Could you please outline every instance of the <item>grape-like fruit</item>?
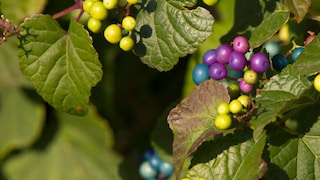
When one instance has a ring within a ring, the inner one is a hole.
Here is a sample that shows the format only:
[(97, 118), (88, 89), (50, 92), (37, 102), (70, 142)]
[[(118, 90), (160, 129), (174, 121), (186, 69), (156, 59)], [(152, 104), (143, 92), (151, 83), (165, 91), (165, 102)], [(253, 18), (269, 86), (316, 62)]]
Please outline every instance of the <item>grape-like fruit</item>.
[(314, 87), (319, 93), (320, 91), (320, 74), (318, 74), (315, 78), (313, 82)]
[(306, 39), (304, 42), (305, 47), (306, 46), (312, 41), (313, 41), (313, 39), (317, 36), (314, 34), (310, 34)]
[(146, 150), (143, 154), (143, 160), (149, 160), (155, 153), (155, 151), (153, 149), (150, 149)]
[(293, 63), (294, 61), (295, 63), (298, 57), (304, 49), (304, 47), (297, 47), (299, 48), (295, 48), (291, 55)]
[(227, 73), (227, 71), (226, 67), (222, 64), (218, 63), (216, 63), (212, 64), (209, 68), (209, 76), (214, 79), (216, 80), (220, 80), (226, 77)]
[(202, 60), (203, 64), (207, 64), (208, 66), (212, 65), (212, 64), (217, 62), (216, 50), (214, 49), (210, 49), (209, 51), (208, 49), (202, 57)]
[(240, 94), (240, 89), (238, 85), (234, 83), (232, 83), (227, 87), (228, 93), (229, 95), (231, 100), (234, 99), (236, 99)]
[(138, 0), (128, 0), (126, 1), (130, 4), (136, 4), (140, 1)]
[(104, 7), (109, 10), (114, 9), (116, 6), (117, 8), (118, 0), (103, 0)]
[(112, 24), (110, 25), (105, 29), (104, 33), (105, 39), (109, 42), (113, 44), (117, 43), (121, 40), (122, 36), (121, 28), (117, 25), (116, 24)]
[(242, 109), (242, 105), (239, 100), (235, 99), (233, 100), (229, 103), (229, 109), (231, 113), (236, 114), (240, 113)]
[(249, 84), (255, 84), (258, 80), (258, 75), (255, 71), (251, 70), (247, 70), (244, 74), (243, 78), (245, 81), (246, 82)]
[(240, 89), (243, 93), (248, 94), (251, 92), (252, 92), (253, 88), (253, 85), (252, 84), (248, 84), (244, 79), (242, 79), (239, 84)]
[(157, 170), (153, 169), (148, 161), (144, 161), (144, 163), (143, 161), (139, 167), (139, 173), (142, 178), (147, 179), (155, 179), (157, 175)]
[(163, 163), (163, 162), (156, 153), (155, 155), (154, 153), (153, 157), (152, 155), (148, 161), (151, 167), (156, 170), (159, 170), (161, 163)]
[(162, 162), (159, 168), (159, 172), (166, 177), (169, 177), (173, 174), (174, 170), (173, 165), (171, 163), (167, 162)]
[(230, 112), (229, 108), (229, 104), (225, 102), (223, 102), (219, 104), (217, 108), (217, 113), (220, 114), (228, 114)]
[(246, 37), (242, 36), (236, 36), (238, 37), (234, 38), (233, 43), (233, 49), (238, 52), (242, 53), (246, 53), (249, 50), (250, 46), (248, 40), (247, 41)]
[(272, 59), (272, 62), (273, 68), (279, 72), (289, 64), (289, 63), (288, 59), (281, 54), (279, 54), (275, 55)]
[(90, 9), (90, 15), (94, 18), (99, 20), (103, 20), (108, 16), (108, 12), (101, 1), (95, 1), (91, 8)]
[(231, 46), (230, 46), (227, 44), (221, 44), (221, 46), (220, 44), (216, 50), (217, 52), (216, 51), (217, 55), (217, 61), (222, 64), (227, 64), (229, 60), (230, 54), (231, 54), (233, 50), (232, 50)]
[(247, 63), (247, 61), (243, 53), (241, 53), (237, 51), (233, 51), (230, 55), (228, 63), (229, 63), (230, 68), (232, 68), (234, 70), (240, 71), (244, 69)]
[(278, 41), (268, 41), (264, 43), (263, 46), (266, 50), (271, 58), (275, 55), (279, 53), (280, 51), (280, 42)]
[(131, 51), (129, 50), (133, 49), (134, 45), (135, 44), (133, 39), (129, 36), (128, 36), (121, 38), (121, 39), (119, 43), (120, 48), (125, 51)]
[(203, 0), (203, 3), (209, 6), (211, 6), (215, 5), (218, 1), (219, 0)]
[(83, 10), (89, 14), (90, 14), (90, 10), (95, 1), (96, 0), (85, 0), (83, 3)]
[(202, 82), (206, 80), (210, 79), (209, 74), (209, 66), (205, 64), (199, 64), (197, 65), (196, 65), (192, 72), (192, 76), (193, 82), (197, 85), (198, 85)]
[(245, 73), (241, 70), (242, 71), (235, 70), (229, 67), (231, 66), (227, 65), (227, 76), (233, 78), (242, 78), (244, 74)]
[(270, 66), (270, 62), (268, 57), (264, 54), (259, 52), (255, 54), (251, 57), (250, 62), (251, 69), (258, 73), (267, 71), (268, 70)]
[(218, 115), (217, 115), (214, 122), (216, 127), (219, 129), (223, 130), (227, 129), (231, 126), (232, 122), (232, 120), (230, 116), (231, 115), (224, 114), (220, 114)]
[(96, 33), (100, 32), (102, 25), (101, 21), (92, 17), (90, 18), (89, 19), (87, 23), (88, 29), (93, 32)]
[(248, 108), (250, 106), (251, 102), (249, 96), (245, 95), (242, 95), (238, 97), (237, 100), (241, 103), (244, 108)]
[(123, 18), (122, 22), (122, 26), (125, 30), (130, 31), (131, 31), (135, 28), (136, 22), (135, 18), (134, 18), (131, 16), (127, 16)]

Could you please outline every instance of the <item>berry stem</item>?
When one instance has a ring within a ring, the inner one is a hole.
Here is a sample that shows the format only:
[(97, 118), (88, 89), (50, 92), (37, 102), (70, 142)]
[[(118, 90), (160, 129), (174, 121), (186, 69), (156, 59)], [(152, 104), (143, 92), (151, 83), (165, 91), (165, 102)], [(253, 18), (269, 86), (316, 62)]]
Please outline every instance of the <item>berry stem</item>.
[[(83, 1), (81, 0), (75, 0), (75, 4), (66, 9), (63, 10), (57, 13), (52, 16), (53, 19), (56, 19), (65, 15), (69, 13), (74, 10), (78, 9), (82, 9), (82, 7)], [(77, 21), (78, 21), (83, 13), (83, 11), (81, 14), (81, 11), (78, 17), (77, 16)]]

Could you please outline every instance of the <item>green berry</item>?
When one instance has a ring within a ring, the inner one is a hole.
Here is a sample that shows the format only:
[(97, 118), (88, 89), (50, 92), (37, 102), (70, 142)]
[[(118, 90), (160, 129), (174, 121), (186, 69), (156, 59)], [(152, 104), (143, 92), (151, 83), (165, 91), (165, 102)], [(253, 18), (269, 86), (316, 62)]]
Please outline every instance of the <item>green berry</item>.
[(134, 44), (134, 40), (129, 36), (127, 36), (122, 38), (121, 39), (119, 45), (121, 49), (125, 51), (129, 51), (133, 48), (135, 43)]
[(108, 12), (107, 9), (106, 9), (101, 1), (95, 1), (90, 10), (90, 15), (94, 18), (98, 19), (99, 20), (103, 20), (108, 16)]
[(130, 4), (136, 4), (140, 1), (138, 0), (128, 0), (126, 1)]
[(125, 30), (130, 31), (134, 29), (136, 24), (136, 22), (135, 18), (134, 18), (131, 16), (127, 16), (123, 18), (122, 22), (122, 26)]
[(320, 92), (320, 74), (318, 74), (315, 78), (313, 84), (315, 89), (319, 92)]
[(234, 83), (231, 84), (227, 87), (228, 93), (230, 97), (231, 101), (233, 99), (236, 99), (240, 94), (240, 89), (238, 85)]
[(101, 29), (102, 25), (101, 21), (92, 17), (88, 19), (87, 25), (89, 30), (95, 33), (98, 33)]
[(243, 77), (246, 83), (254, 85), (252, 84), (255, 84), (258, 80), (258, 75), (255, 71), (251, 70), (247, 70), (244, 74), (244, 75)]
[(120, 27), (119, 26), (115, 24), (112, 24), (110, 25), (105, 29), (104, 33), (105, 39), (109, 42), (113, 44), (117, 43), (121, 40), (122, 36), (122, 32)]
[(109, 10), (116, 8), (118, 3), (118, 0), (103, 0), (104, 7)]
[(237, 99), (241, 104), (244, 108), (248, 108), (250, 106), (251, 102), (249, 96), (245, 95), (242, 95), (237, 98)]
[(203, 0), (203, 3), (209, 6), (213, 6), (213, 5), (217, 4), (218, 0)]
[(83, 3), (83, 10), (89, 14), (90, 14), (90, 10), (93, 5), (95, 2), (95, 0), (85, 0)]
[(220, 104), (219, 104), (217, 108), (217, 113), (220, 114), (228, 114), (230, 112), (229, 108), (229, 104), (225, 102), (224, 102)]
[(242, 109), (242, 105), (239, 100), (235, 99), (233, 100), (229, 103), (229, 109), (231, 113), (236, 114), (240, 113)]
[(219, 129), (223, 130), (227, 129), (231, 126), (232, 122), (231, 116), (226, 114), (219, 114), (215, 119), (214, 124), (215, 122), (215, 126)]

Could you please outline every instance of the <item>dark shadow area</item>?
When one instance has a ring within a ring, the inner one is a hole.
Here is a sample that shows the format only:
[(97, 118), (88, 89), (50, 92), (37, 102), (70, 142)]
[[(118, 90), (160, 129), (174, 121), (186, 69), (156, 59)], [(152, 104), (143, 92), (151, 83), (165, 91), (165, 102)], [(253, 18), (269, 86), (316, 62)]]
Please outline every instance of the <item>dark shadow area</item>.
[(241, 131), (243, 130), (238, 130), (233, 133), (235, 134), (231, 134), (224, 136), (222, 134), (218, 135), (216, 135), (212, 141), (205, 141), (197, 150), (194, 154), (194, 155), (191, 162), (190, 168), (195, 165), (199, 163), (206, 163), (217, 157), (219, 154), (231, 147), (249, 140), (252, 138), (252, 132), (251, 130)]
[(260, 2), (262, 1), (241, 0), (237, 0), (235, 5), (234, 14), (234, 24), (230, 31), (220, 39), (222, 43), (227, 43), (231, 42), (236, 35), (242, 35), (248, 38), (249, 39), (251, 35), (251, 32), (247, 29), (250, 27), (256, 27), (260, 25), (263, 20), (264, 12), (273, 12), (276, 7), (276, 1), (271, 1), (271, 0)]

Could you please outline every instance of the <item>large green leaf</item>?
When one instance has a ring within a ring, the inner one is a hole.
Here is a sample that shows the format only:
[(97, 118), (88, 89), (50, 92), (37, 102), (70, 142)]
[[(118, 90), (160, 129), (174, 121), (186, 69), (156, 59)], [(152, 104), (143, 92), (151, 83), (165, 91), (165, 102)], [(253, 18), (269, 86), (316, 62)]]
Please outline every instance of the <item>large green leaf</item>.
[(35, 146), (7, 159), (3, 166), (3, 174), (7, 179), (16, 180), (22, 179), (27, 180), (45, 179), (49, 180), (66, 179), (71, 180), (110, 179), (115, 180), (120, 179), (118, 172), (118, 166), (120, 162), (119, 156), (112, 151), (113, 138), (111, 130), (106, 124), (105, 121), (98, 116), (95, 111), (90, 111), (87, 115), (82, 117), (70, 115), (65, 113), (56, 113), (56, 119), (58, 122), (58, 127), (53, 124), (49, 124), (48, 128), (45, 130), (42, 138)]
[(72, 19), (67, 33), (65, 32), (56, 21), (47, 15), (35, 15), (27, 19), (20, 25), (21, 34), (19, 37), (21, 45), (18, 55), (20, 60), (20, 66), (23, 73), (28, 80), (30, 80), (37, 91), (49, 104), (58, 109), (71, 113), (81, 115), (85, 114), (87, 111), (91, 87), (96, 85), (101, 80), (102, 72), (101, 65), (96, 52), (92, 45), (92, 40), (87, 32), (82, 25), (76, 22)]
[(283, 2), (290, 10), (295, 16), (297, 22), (301, 22), (305, 16), (308, 12), (308, 10), (311, 5), (311, 0), (283, 0)]
[(270, 165), (269, 170), (266, 176), (269, 179), (320, 179), (320, 162), (319, 158), (320, 154), (320, 134), (319, 127), (320, 129), (319, 114), (319, 104), (314, 106), (314, 105), (305, 107), (299, 114), (293, 117), (301, 125), (305, 125), (304, 132), (305, 134), (301, 137), (295, 137), (283, 131), (277, 130), (273, 130), (270, 137), (270, 141), (267, 154), (270, 158)]
[(304, 75), (309, 75), (320, 71), (320, 60), (319, 62), (320, 53), (319, 49), (320, 43), (320, 34), (318, 34), (313, 40), (311, 43), (306, 46), (304, 50), (298, 57), (294, 65), (295, 69), (296, 69), (297, 73)]
[(35, 92), (21, 89), (13, 88), (4, 88), (0, 90), (0, 160), (8, 153), (13, 150), (28, 146), (34, 142), (38, 137), (41, 131), (43, 122), (45, 118), (45, 111), (44, 104), (35, 96)]
[(241, 34), (245, 36), (249, 39), (250, 45), (254, 48), (259, 46), (263, 43), (269, 39), (279, 30), (281, 26), (287, 22), (289, 18), (290, 12), (283, 7), (279, 2), (273, 1), (268, 1), (260, 0), (258, 1), (244, 0), (242, 1), (236, 1), (234, 13), (234, 24), (232, 28), (222, 39), (222, 41), (228, 43), (232, 41), (237, 34)]
[(195, 51), (198, 45), (206, 39), (212, 32), (212, 27), (214, 20), (211, 14), (206, 9), (199, 7), (191, 10), (185, 7), (188, 6), (192, 6), (195, 1), (190, 2), (188, 1), (166, 0), (161, 1), (147, 0), (143, 5), (143, 6), (136, 16), (137, 22), (136, 28), (137, 34), (136, 32), (137, 43), (134, 49), (135, 53), (140, 57), (142, 62), (153, 68), (155, 68), (161, 71), (166, 71), (171, 70), (178, 61), (179, 57), (183, 57)]
[(22, 0), (24, 1), (18, 0), (0, 0), (0, 8), (2, 13), (4, 14), (5, 18), (7, 18), (11, 20), (15, 23), (17, 24), (23, 21), (24, 18), (30, 16), (35, 13), (41, 13), (45, 7), (46, 3), (47, 5), (47, 0)]
[(257, 95), (256, 102), (259, 108), (257, 112), (250, 122), (254, 131), (254, 136), (255, 138), (259, 136), (265, 126), (278, 118), (287, 118), (282, 114), (285, 113), (289, 116), (294, 114), (291, 113), (298, 113), (294, 111), (299, 111), (301, 107), (308, 105), (313, 104), (317, 96), (311, 88), (311, 83), (306, 76), (299, 75), (290, 64), (287, 68), (283, 69), (281, 73), (271, 78), (262, 91), (261, 94)]
[(217, 180), (225, 179), (223, 180), (236, 179), (243, 179), (250, 180), (257, 179), (263, 176), (267, 169), (267, 165), (261, 156), (265, 145), (267, 135), (265, 134), (255, 141), (252, 137), (252, 133), (249, 129), (249, 131), (244, 132), (239, 131), (234, 134), (221, 137), (215, 137), (214, 141), (210, 141), (203, 144), (195, 154), (192, 163), (195, 164), (187, 173), (187, 177), (193, 180), (197, 180), (203, 178), (212, 180), (219, 179)]
[(223, 102), (229, 102), (229, 96), (227, 90), (223, 84), (211, 79), (202, 83), (194, 89), (190, 95), (179, 103), (175, 108), (171, 110), (167, 118), (169, 125), (172, 130), (174, 135), (173, 148), (173, 158), (175, 169), (176, 178), (179, 179), (182, 166), (186, 158), (198, 148), (201, 144), (205, 140), (213, 135), (222, 133), (223, 131), (217, 129), (214, 125), (214, 119), (217, 114), (216, 109), (219, 104)]

